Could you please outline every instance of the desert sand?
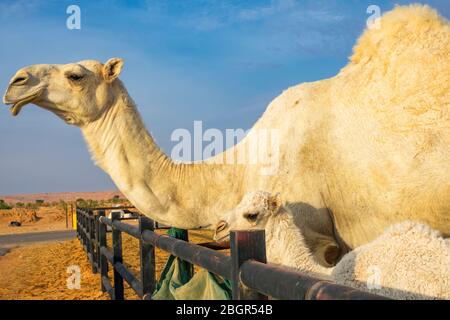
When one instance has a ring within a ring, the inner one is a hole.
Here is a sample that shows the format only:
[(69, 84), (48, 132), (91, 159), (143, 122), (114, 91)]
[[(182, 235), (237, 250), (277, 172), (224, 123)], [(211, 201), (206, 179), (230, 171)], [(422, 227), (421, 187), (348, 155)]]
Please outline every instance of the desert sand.
[[(91, 273), (91, 268), (86, 255), (77, 239), (73, 240), (55, 243), (37, 244), (14, 248), (8, 253), (0, 258), (0, 300), (15, 300), (19, 299), (32, 300), (106, 300), (110, 297), (100, 291), (100, 275)], [(124, 234), (123, 241), (124, 262), (138, 275), (139, 265), (139, 251), (138, 240)], [(80, 289), (68, 289), (67, 280), (70, 275), (67, 271), (68, 266), (79, 265), (81, 273), (81, 283)], [(211, 241), (211, 234), (207, 231), (189, 231), (190, 241), (195, 243)], [(156, 249), (156, 273), (158, 278), (168, 257), (168, 253)], [(125, 299), (138, 299), (137, 295), (129, 287), (125, 282)], [(158, 233), (165, 233), (167, 230), (158, 230)], [(109, 240), (108, 246), (112, 245)]]
[[(108, 295), (101, 292), (99, 274), (92, 274), (91, 269), (87, 256), (77, 239), (69, 241), (38, 243), (6, 248), (0, 256), (0, 300), (20, 299), (57, 300), (83, 299), (87, 300), (96, 299), (109, 299)], [(18, 202), (33, 203), (39, 199), (45, 200), (46, 205), (33, 208), (15, 208), (8, 210), (0, 210), (0, 235), (33, 232), (53, 231), (66, 229), (66, 212), (60, 205), (47, 205), (58, 200), (73, 201), (80, 198), (95, 200), (108, 200), (117, 195), (122, 197), (122, 193), (115, 191), (110, 192), (39, 194), (30, 195), (0, 196), (5, 202), (14, 204)], [(123, 247), (124, 261), (136, 275), (139, 275), (139, 241), (123, 233)], [(81, 273), (81, 289), (69, 289), (66, 282), (71, 273), (67, 273), (67, 268), (74, 265), (79, 266)], [(211, 241), (212, 235), (210, 231), (189, 231), (190, 241), (195, 243)], [(168, 254), (156, 248), (156, 272), (158, 277), (168, 257)], [(125, 299), (138, 299), (138, 297), (125, 282)], [(7, 225), (12, 221), (18, 221), (22, 223), (22, 227), (11, 227)], [(71, 216), (69, 208), (68, 222), (71, 229)], [(111, 246), (110, 234), (108, 234), (108, 246)], [(158, 233), (165, 233), (167, 230), (157, 230)], [(133, 220), (128, 222), (133, 224)], [(110, 270), (110, 279), (112, 275)]]
[[(0, 210), (0, 235), (21, 233), (53, 231), (66, 229), (66, 215), (64, 209), (54, 206), (50, 207), (40, 207), (36, 209), (14, 208), (10, 210)], [(9, 224), (12, 221), (22, 222), (20, 227), (10, 227)], [(68, 226), (71, 227), (71, 217), (69, 214)]]

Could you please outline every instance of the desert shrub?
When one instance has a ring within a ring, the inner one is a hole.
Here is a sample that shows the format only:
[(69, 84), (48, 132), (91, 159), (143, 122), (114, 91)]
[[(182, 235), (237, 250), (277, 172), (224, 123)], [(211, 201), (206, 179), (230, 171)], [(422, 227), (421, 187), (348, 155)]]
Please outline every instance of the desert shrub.
[(76, 206), (79, 207), (83, 207), (81, 208), (87, 207), (87, 205), (86, 200), (85, 200), (82, 198), (78, 198), (76, 201)]
[(26, 203), (25, 206), (25, 208), (30, 209), (38, 209), (39, 205), (38, 205), (35, 203)]
[(59, 202), (57, 203), (55, 202), (54, 206), (58, 205), (58, 206), (64, 210), (66, 210), (68, 206), (68, 204), (63, 200), (59, 200)]
[(21, 208), (25, 206), (24, 203), (20, 202), (17, 202), (15, 205), (15, 207)]
[(95, 200), (88, 200), (88, 206), (91, 208), (99, 207), (100, 206), (99, 201)]
[(116, 195), (107, 202), (114, 204), (129, 205), (129, 201), (125, 198), (120, 198), (120, 196)]
[(0, 199), (0, 209), (11, 209), (12, 207), (6, 203), (5, 203), (3, 199)]
[(22, 223), (26, 223), (35, 222), (39, 220), (40, 219), (37, 215), (37, 211), (34, 209), (16, 208), (12, 210), (13, 212), (13, 219)]
[(76, 204), (78, 207), (85, 208), (92, 208), (99, 207), (99, 202), (95, 200), (87, 199), (88, 200), (81, 199), (77, 199)]

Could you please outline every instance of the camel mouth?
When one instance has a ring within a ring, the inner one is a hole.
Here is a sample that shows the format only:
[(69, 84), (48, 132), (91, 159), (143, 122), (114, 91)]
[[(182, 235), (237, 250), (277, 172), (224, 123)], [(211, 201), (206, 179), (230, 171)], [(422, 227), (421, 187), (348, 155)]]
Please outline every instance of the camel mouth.
[(12, 104), (11, 108), (10, 106), (10, 111), (12, 115), (13, 116), (17, 116), (20, 112), (24, 106), (32, 102), (38, 96), (40, 92), (37, 92), (33, 94), (25, 98), (24, 98), (12, 103), (6, 103), (8, 104)]
[(230, 241), (230, 234), (228, 231), (228, 233), (222, 236), (220, 236), (217, 234), (214, 235), (214, 241), (218, 243), (225, 243)]

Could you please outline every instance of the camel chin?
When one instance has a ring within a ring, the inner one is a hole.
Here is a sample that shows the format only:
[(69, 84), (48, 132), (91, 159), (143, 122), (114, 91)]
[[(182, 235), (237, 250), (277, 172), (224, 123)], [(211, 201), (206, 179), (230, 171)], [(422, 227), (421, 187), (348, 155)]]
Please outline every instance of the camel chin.
[(28, 101), (21, 101), (16, 103), (10, 107), (10, 112), (14, 117), (19, 115), (23, 107), (29, 103)]

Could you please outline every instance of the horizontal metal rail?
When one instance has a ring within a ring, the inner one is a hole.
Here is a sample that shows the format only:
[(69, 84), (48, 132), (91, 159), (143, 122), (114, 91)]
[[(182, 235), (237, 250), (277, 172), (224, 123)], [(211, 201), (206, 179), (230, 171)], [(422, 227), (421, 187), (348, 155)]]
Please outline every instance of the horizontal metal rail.
[(117, 229), (130, 235), (138, 239), (140, 238), (140, 233), (138, 227), (116, 220), (117, 221), (113, 221), (112, 226)]
[(113, 261), (113, 254), (108, 248), (104, 247), (100, 247), (100, 253), (105, 256), (109, 263), (110, 262), (112, 265)]
[(274, 297), (283, 300), (322, 300), (335, 299), (338, 297), (342, 300), (352, 299), (355, 300), (372, 300), (387, 299), (376, 295), (364, 292), (345, 286), (340, 285), (318, 278), (314, 278), (295, 270), (285, 267), (262, 263), (250, 260), (243, 263), (240, 269), (240, 279), (245, 286), (258, 291), (266, 295)]
[(103, 216), (99, 217), (99, 222), (103, 223), (104, 224), (112, 227), (112, 220)]
[(230, 249), (230, 245), (228, 241), (228, 243), (207, 242), (203, 242), (205, 243), (198, 243), (197, 245), (214, 250), (225, 250)]
[[(160, 235), (148, 230), (145, 230), (142, 235), (142, 240), (170, 253), (184, 260), (197, 265), (226, 278), (230, 278), (231, 258), (228, 256), (217, 252), (211, 249), (193, 244), (164, 235)], [(109, 225), (140, 240), (141, 236), (137, 227), (121, 222), (117, 220), (113, 221), (104, 217), (100, 217), (100, 222)]]
[(230, 256), (217, 252), (211, 249), (206, 248), (164, 235), (160, 235), (150, 231), (146, 230), (142, 234), (142, 240), (176, 256), (183, 260), (199, 266), (227, 279), (231, 279), (231, 260)]
[(114, 289), (108, 277), (106, 276), (101, 276), (101, 281), (103, 286), (105, 290), (114, 301)]
[(141, 283), (127, 268), (123, 263), (117, 262), (116, 262), (113, 267), (118, 271), (123, 278), (132, 288), (141, 298), (142, 287)]

